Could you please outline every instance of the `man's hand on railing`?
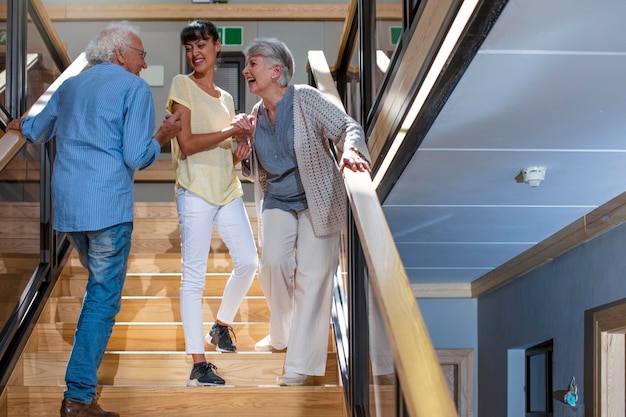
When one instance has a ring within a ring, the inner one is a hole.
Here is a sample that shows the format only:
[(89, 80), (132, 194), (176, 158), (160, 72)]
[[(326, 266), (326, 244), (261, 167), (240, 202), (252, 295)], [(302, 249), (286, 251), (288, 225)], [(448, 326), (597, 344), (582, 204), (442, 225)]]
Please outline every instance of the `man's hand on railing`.
[(20, 118), (16, 118), (10, 121), (7, 125), (7, 130), (11, 129), (14, 130), (21, 131), (21, 124), (23, 119), (21, 116)]

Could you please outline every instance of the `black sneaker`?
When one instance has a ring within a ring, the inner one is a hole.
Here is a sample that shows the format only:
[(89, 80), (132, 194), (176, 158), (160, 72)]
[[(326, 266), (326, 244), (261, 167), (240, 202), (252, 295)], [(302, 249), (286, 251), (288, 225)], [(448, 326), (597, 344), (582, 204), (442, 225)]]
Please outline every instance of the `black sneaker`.
[(234, 352), (237, 350), (236, 345), (232, 343), (231, 334), (236, 339), (234, 332), (231, 326), (223, 326), (215, 322), (206, 337), (206, 341), (216, 346), (216, 351), (221, 352)]
[(211, 363), (203, 362), (195, 364), (194, 365), (191, 372), (187, 386), (198, 386), (221, 385), (226, 384), (224, 380), (213, 372), (218, 368)]

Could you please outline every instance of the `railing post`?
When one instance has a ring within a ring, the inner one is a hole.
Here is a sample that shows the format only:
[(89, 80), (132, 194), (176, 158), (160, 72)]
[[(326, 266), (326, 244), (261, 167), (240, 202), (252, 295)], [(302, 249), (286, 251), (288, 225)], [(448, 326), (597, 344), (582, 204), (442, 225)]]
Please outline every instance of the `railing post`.
[(375, 37), (376, 29), (376, 5), (374, 0), (359, 0), (358, 5), (359, 51), (360, 84), (361, 92), (361, 120), (365, 128), (368, 124), (368, 115), (372, 106), (373, 100), (373, 80), (374, 70), (376, 63), (375, 49), (376, 41)]
[(55, 145), (55, 141), (50, 141), (41, 147), (40, 168), (41, 175), (40, 176), (40, 254), (41, 262), (45, 264), (56, 263), (56, 257), (54, 251), (54, 233), (52, 219), (52, 203), (51, 190), (52, 164), (54, 159)]
[(7, 6), (7, 66), (6, 70), (7, 76), (7, 84), (6, 88), (5, 101), (7, 109), (12, 118), (20, 117), (26, 110), (26, 76), (27, 32), (27, 0), (9, 0)]
[(348, 361), (349, 375), (349, 396), (352, 409), (351, 417), (369, 416), (369, 331), (367, 298), (368, 280), (366, 272), (366, 264), (355, 222), (350, 210), (348, 216), (348, 270), (350, 286), (349, 291), (349, 357)]

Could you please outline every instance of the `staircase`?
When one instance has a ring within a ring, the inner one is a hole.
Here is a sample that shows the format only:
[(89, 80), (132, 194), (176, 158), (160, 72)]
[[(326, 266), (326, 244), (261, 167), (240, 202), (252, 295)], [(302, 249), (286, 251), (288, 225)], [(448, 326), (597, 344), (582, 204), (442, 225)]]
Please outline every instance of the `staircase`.
[[(284, 352), (259, 353), (254, 351), (254, 343), (268, 333), (269, 312), (258, 281), (254, 281), (233, 323), (238, 353), (217, 353), (211, 344), (206, 346), (208, 360), (218, 367), (217, 373), (227, 381), (225, 387), (186, 387), (192, 364), (191, 357), (184, 353), (184, 339), (179, 307), (180, 265), (180, 240), (174, 203), (136, 203), (132, 246), (122, 304), (99, 374), (99, 401), (104, 409), (118, 411), (123, 417), (220, 416), (342, 417), (346, 416), (333, 338), (329, 336), (329, 346), (326, 376), (313, 378), (313, 385), (301, 387), (280, 387), (275, 385), (275, 378), (282, 374)], [(64, 388), (64, 374), (88, 274), (73, 253), (66, 266), (31, 337), (7, 388), (7, 417), (58, 417)], [(208, 266), (204, 303), (204, 318), (206, 331), (210, 328), (220, 303), (222, 291), (231, 269), (230, 258), (218, 235), (214, 234)], [(254, 209), (250, 207), (249, 212), (255, 230)]]

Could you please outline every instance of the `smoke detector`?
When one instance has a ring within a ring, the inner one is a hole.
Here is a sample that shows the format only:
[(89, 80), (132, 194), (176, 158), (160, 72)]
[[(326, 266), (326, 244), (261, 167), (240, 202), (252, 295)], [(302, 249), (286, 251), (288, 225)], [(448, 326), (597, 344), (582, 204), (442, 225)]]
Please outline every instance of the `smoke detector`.
[(540, 183), (544, 181), (545, 177), (546, 168), (544, 167), (533, 166), (522, 170), (522, 174), (523, 180), (526, 183), (531, 187), (536, 187), (540, 185)]

